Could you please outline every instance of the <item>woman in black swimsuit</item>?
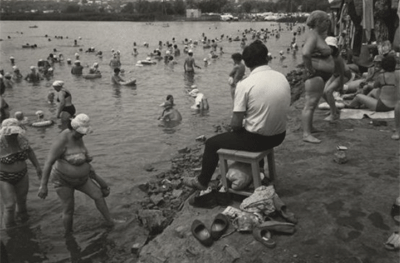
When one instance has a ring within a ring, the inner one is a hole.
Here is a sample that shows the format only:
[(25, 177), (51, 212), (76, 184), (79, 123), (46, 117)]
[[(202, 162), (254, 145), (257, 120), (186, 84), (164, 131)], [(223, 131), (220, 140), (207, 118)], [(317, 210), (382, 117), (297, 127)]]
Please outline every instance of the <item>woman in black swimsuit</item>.
[(69, 121), (71, 117), (75, 116), (76, 110), (73, 104), (72, 103), (72, 98), (71, 94), (68, 90), (63, 87), (64, 83), (63, 81), (58, 80), (53, 82), (53, 87), (59, 94), (57, 100), (57, 102), (59, 102), (58, 108), (56, 114), (57, 118), (61, 118), (62, 124), (63, 122), (67, 122)]
[(21, 135), (25, 132), (19, 125), (19, 121), (13, 117), (2, 121), (2, 127), (0, 131), (0, 185), (1, 197), (4, 208), (4, 222), (6, 229), (15, 225), (15, 210), (19, 218), (23, 221), (28, 218), (26, 204), (29, 185), (29, 179), (27, 173), (27, 165), (26, 161), (28, 158), (36, 169), (37, 174), (40, 180), (42, 175), (42, 171), (35, 154), (26, 138)]
[(357, 94), (356, 97), (345, 107), (352, 108), (358, 108), (362, 105), (364, 105), (369, 109), (373, 111), (380, 112), (384, 112), (393, 110), (395, 108), (397, 101), (396, 93), (397, 91), (395, 71), (396, 67), (396, 59), (392, 56), (388, 55), (382, 59), (382, 68), (384, 71), (379, 75), (374, 83), (374, 89), (367, 95), (361, 94)]
[(318, 10), (311, 13), (306, 22), (307, 26), (309, 26), (310, 30), (304, 44), (302, 52), (304, 65), (308, 73), (307, 79), (305, 82), (305, 105), (302, 114), (303, 137), (303, 141), (313, 143), (319, 143), (322, 142), (311, 134), (318, 131), (313, 126), (313, 115), (319, 101), (323, 93), (325, 84), (333, 74), (334, 70), (334, 61), (331, 55), (331, 49), (325, 42), (331, 22), (327, 13)]

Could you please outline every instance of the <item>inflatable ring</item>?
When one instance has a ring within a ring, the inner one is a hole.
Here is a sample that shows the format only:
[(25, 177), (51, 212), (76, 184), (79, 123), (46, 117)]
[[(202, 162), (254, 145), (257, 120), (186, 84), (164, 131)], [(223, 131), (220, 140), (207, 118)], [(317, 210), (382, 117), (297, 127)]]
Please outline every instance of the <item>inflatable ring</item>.
[(81, 76), (86, 79), (91, 79), (100, 78), (102, 77), (101, 74), (88, 74)]
[(53, 121), (51, 120), (48, 120), (44, 121), (36, 122), (32, 123), (33, 128), (34, 127), (44, 127), (49, 126), (53, 124)]
[(129, 80), (123, 83), (121, 83), (121, 85), (128, 86), (132, 86), (136, 85), (136, 79), (132, 79), (130, 80)]
[(145, 61), (141, 61), (141, 64), (146, 65), (152, 65), (157, 63), (154, 61), (149, 61), (143, 60)]

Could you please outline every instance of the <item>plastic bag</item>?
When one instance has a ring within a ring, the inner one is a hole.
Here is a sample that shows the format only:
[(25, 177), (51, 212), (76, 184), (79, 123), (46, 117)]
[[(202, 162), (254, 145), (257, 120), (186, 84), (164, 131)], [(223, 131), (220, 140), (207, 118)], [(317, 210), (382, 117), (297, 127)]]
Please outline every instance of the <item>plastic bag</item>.
[(234, 190), (240, 190), (246, 188), (252, 181), (252, 172), (251, 165), (249, 164), (238, 162), (233, 162), (229, 167), (226, 177), (232, 184), (231, 187)]

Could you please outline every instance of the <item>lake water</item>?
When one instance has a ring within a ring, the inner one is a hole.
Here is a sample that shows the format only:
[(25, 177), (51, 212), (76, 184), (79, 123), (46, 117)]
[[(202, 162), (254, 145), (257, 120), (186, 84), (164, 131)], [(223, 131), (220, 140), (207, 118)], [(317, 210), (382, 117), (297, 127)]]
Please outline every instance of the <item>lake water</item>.
[[(181, 148), (193, 143), (199, 135), (214, 133), (212, 125), (230, 119), (232, 104), (227, 79), (232, 66), (231, 54), (241, 51), (240, 42), (229, 42), (226, 38), (217, 44), (223, 47), (225, 53), (207, 67), (203, 67), (203, 59), (208, 57), (210, 49), (203, 49), (201, 44), (193, 48), (195, 61), (202, 69), (197, 70), (193, 79), (188, 79), (183, 72), (183, 63), (186, 56), (183, 52), (183, 39), (200, 40), (203, 33), (210, 39), (218, 38), (222, 35), (236, 37), (245, 29), (278, 29), (277, 23), (267, 22), (169, 22), (169, 27), (164, 27), (162, 22), (155, 22), (151, 25), (144, 23), (123, 22), (1, 21), (0, 38), (0, 68), (7, 72), (13, 72), (9, 57), (13, 56), (17, 65), (25, 77), (31, 65), (36, 65), (39, 59), (46, 59), (50, 53), (63, 54), (66, 61), (54, 65), (54, 77), (34, 85), (25, 81), (15, 83), (13, 88), (6, 91), (5, 98), (10, 106), (12, 116), (17, 111), (21, 111), (33, 121), (37, 110), (43, 110), (47, 118), (54, 119), (56, 105), (49, 105), (46, 99), (53, 80), (63, 80), (67, 89), (71, 92), (73, 101), (78, 113), (85, 113), (90, 116), (94, 133), (84, 137), (85, 144), (94, 158), (92, 163), (97, 171), (111, 186), (112, 194), (106, 199), (112, 213), (129, 220), (129, 210), (119, 207), (121, 197), (134, 186), (148, 180), (144, 165), (168, 161)], [(29, 163), (30, 187), (28, 198), (30, 218), (29, 224), (8, 232), (1, 230), (1, 238), (5, 243), (13, 262), (98, 262), (111, 262), (111, 253), (116, 263), (115, 258), (123, 246), (117, 235), (110, 233), (99, 227), (102, 220), (92, 201), (80, 193), (76, 193), (75, 239), (66, 241), (62, 236), (61, 208), (53, 188), (49, 184), (49, 195), (45, 201), (37, 197), (39, 182), (32, 167)], [(294, 35), (284, 24), (279, 40), (271, 36), (266, 45), (275, 58), (270, 62), (271, 67), (285, 74), (301, 62), (300, 52), (295, 56), (286, 52)], [(174, 59), (178, 62), (174, 67), (167, 66), (161, 61), (154, 66), (135, 67), (136, 60), (144, 60), (150, 52), (157, 48), (159, 41), (172, 43), (173, 37), (181, 50), (181, 56)], [(43, 165), (51, 144), (60, 131), (58, 124), (47, 128), (38, 129), (29, 127), (26, 136), (30, 141), (39, 161)], [(160, 105), (168, 94), (174, 95), (176, 107), (183, 116), (183, 122), (174, 127), (161, 126), (157, 119), (162, 110)], [(113, 50), (120, 50), (124, 79), (137, 78), (137, 87), (116, 87), (111, 84), (112, 69), (108, 66)], [(80, 53), (79, 61), (86, 67), (97, 61), (103, 78), (90, 80), (71, 75), (66, 59), (75, 60), (74, 53)], [(204, 115), (189, 110), (195, 100), (187, 95), (186, 88), (194, 83), (205, 94), (211, 109)], [(103, 59), (98, 58), (94, 53), (83, 52), (91, 47), (103, 52)], [(136, 58), (131, 53), (135, 41), (139, 54)], [(27, 43), (38, 45), (36, 49), (21, 48)], [(304, 34), (297, 37), (297, 43), (300, 47), (304, 40)], [(280, 50), (285, 51), (285, 60), (278, 59)], [(148, 49), (143, 46), (144, 41), (150, 44)], [(74, 46), (74, 40), (78, 41), (78, 47)], [(252, 36), (247, 35), (249, 44)], [(54, 37), (62, 36), (63, 40)]]

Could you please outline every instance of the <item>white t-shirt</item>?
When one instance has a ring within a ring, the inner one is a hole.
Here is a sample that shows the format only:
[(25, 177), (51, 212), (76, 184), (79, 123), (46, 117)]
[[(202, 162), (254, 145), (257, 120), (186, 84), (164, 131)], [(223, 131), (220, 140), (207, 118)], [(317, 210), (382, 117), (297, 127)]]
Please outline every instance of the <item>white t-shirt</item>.
[(286, 130), (286, 120), (291, 98), (290, 91), (290, 86), (285, 76), (281, 73), (271, 69), (268, 65), (256, 67), (249, 76), (238, 83), (236, 88), (234, 102), (234, 112), (245, 112), (244, 128), (249, 132), (256, 133), (266, 136), (271, 136), (279, 134)]

